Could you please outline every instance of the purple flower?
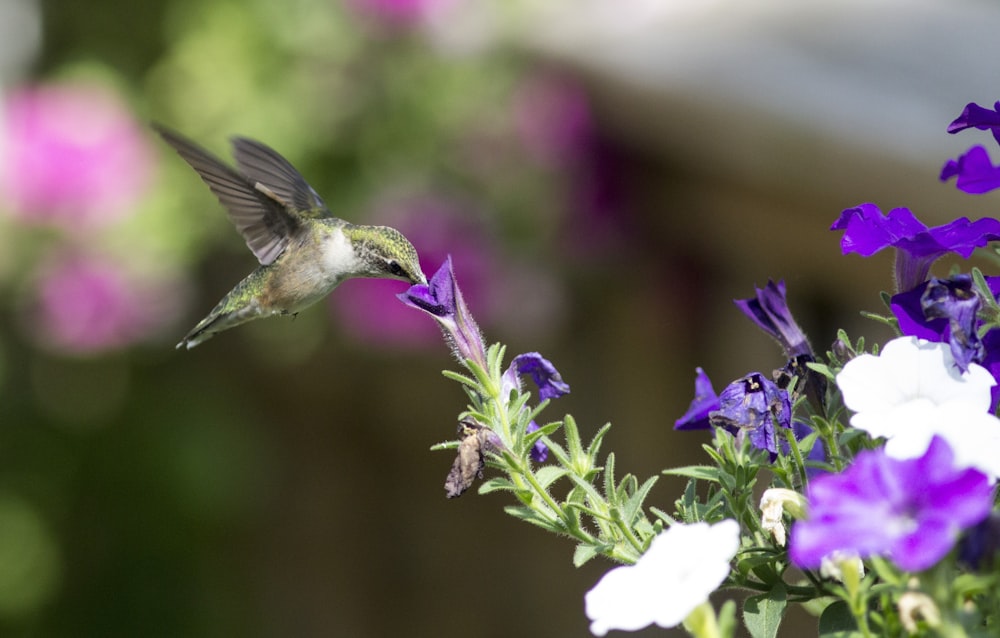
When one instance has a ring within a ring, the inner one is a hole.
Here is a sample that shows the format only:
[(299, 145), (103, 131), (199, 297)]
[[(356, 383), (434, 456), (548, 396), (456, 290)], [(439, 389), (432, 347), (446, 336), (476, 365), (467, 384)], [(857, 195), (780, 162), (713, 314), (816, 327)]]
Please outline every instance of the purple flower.
[(755, 298), (735, 300), (736, 305), (763, 330), (777, 340), (785, 351), (787, 358), (791, 359), (803, 354), (812, 355), (812, 351), (804, 334), (793, 318), (787, 304), (785, 284), (782, 280), (776, 284), (770, 279), (764, 289), (755, 289), (756, 294)]
[(948, 323), (947, 336), (951, 351), (957, 366), (962, 372), (966, 371), (971, 362), (981, 360), (983, 355), (983, 347), (977, 333), (977, 314), (980, 304), (971, 275), (957, 275), (949, 280), (932, 279), (928, 281), (925, 291), (921, 297), (921, 306), (927, 319), (945, 319)]
[(870, 256), (887, 247), (896, 248), (895, 274), (897, 291), (911, 290), (926, 280), (931, 264), (946, 253), (953, 252), (967, 259), (974, 250), (1000, 238), (1000, 221), (990, 218), (984, 218), (973, 222), (963, 217), (941, 226), (929, 228), (915, 218), (908, 208), (894, 208), (886, 216), (873, 204), (868, 203), (844, 210), (830, 230), (844, 230), (841, 244), (843, 254), (855, 252), (863, 256)]
[[(532, 459), (538, 463), (543, 463), (547, 460), (548, 454), (548, 447), (540, 440), (534, 444), (530, 453)], [(541, 428), (533, 419), (526, 428), (526, 433), (531, 433)]]
[(720, 406), (719, 398), (715, 391), (709, 378), (701, 367), (696, 368), (695, 395), (686, 413), (675, 421), (674, 430), (685, 430), (708, 429), (710, 425), (709, 416), (711, 412), (719, 410)]
[(142, 131), (119, 97), (102, 86), (78, 83), (23, 88), (11, 94), (0, 109), (0, 193), (9, 205), (11, 213), (24, 222), (59, 224), (74, 229), (109, 223), (130, 214), (149, 184), (154, 156)]
[(949, 280), (933, 278), (910, 291), (895, 295), (891, 298), (890, 307), (899, 322), (900, 329), (903, 335), (914, 336), (936, 342), (948, 342), (956, 364), (963, 373), (971, 362), (982, 360), (984, 354), (983, 347), (977, 333), (978, 324), (977, 317), (980, 302), (970, 275), (957, 275)]
[[(562, 380), (561, 376), (552, 363), (536, 352), (520, 354), (512, 361), (502, 380), (503, 385), (502, 394), (505, 398), (513, 391), (520, 386), (520, 374), (529, 374), (539, 390), (539, 398), (543, 400), (557, 398), (570, 392), (569, 385)], [(533, 447), (531, 455), (536, 462), (542, 463), (547, 459), (548, 451), (543, 441), (537, 441)], [(532, 432), (540, 428), (533, 420), (527, 428), (527, 432)]]
[(719, 396), (720, 409), (710, 412), (709, 417), (711, 425), (724, 428), (736, 435), (739, 440), (747, 436), (755, 448), (769, 451), (773, 457), (779, 452), (775, 426), (791, 428), (791, 401), (787, 392), (759, 373), (752, 373), (728, 385)]
[(543, 400), (557, 398), (570, 392), (569, 386), (562, 380), (561, 376), (552, 363), (536, 352), (532, 352), (519, 355), (512, 360), (511, 367), (519, 374), (529, 374), (539, 390), (539, 398)]
[(824, 557), (836, 551), (852, 552), (861, 557), (884, 554), (904, 570), (917, 571), (931, 567), (950, 551), (961, 531), (983, 520), (991, 510), (993, 491), (988, 476), (974, 469), (955, 470), (953, 452), (942, 438), (935, 437), (922, 457), (900, 460), (888, 457), (883, 450), (862, 451), (845, 471), (839, 474), (827, 474), (813, 479), (808, 486), (809, 518), (796, 523), (792, 529), (789, 550), (791, 561), (801, 568), (818, 568)]
[(953, 134), (972, 127), (982, 130), (991, 130), (995, 139), (1000, 143), (1000, 101), (996, 101), (993, 111), (973, 103), (967, 104), (962, 113), (947, 127), (947, 132)]
[[(980, 322), (976, 316), (981, 302), (969, 275), (958, 275), (949, 280), (932, 279), (909, 291), (895, 295), (891, 298), (890, 307), (898, 322), (900, 331), (904, 336), (914, 336), (934, 342), (948, 342), (958, 367), (963, 373), (971, 362), (980, 363), (989, 368), (986, 362), (1000, 359), (998, 335), (991, 331), (988, 343), (978, 337)], [(986, 277), (986, 282), (995, 298), (1000, 293), (1000, 277)]]
[(405, 304), (424, 311), (433, 316), (442, 328), (455, 355), (462, 363), (470, 359), (485, 370), (487, 366), (485, 349), (480, 331), (468, 309), (455, 279), (450, 255), (426, 284), (415, 284), (404, 293), (397, 295)]
[(949, 159), (942, 168), (939, 179), (944, 181), (957, 176), (956, 186), (959, 190), (971, 194), (982, 194), (1000, 187), (1000, 166), (994, 166), (986, 149), (979, 145), (975, 145), (956, 159)]
[[(981, 194), (1000, 187), (1000, 166), (993, 166), (988, 153), (984, 147), (976, 145), (957, 158), (948, 160), (943, 167), (940, 176), (941, 182), (957, 176), (956, 188), (971, 194)], [(997, 101), (991, 111), (974, 103), (967, 104), (961, 115), (948, 126), (948, 132), (953, 134), (971, 128), (991, 131), (995, 140), (1000, 144), (1000, 101)]]

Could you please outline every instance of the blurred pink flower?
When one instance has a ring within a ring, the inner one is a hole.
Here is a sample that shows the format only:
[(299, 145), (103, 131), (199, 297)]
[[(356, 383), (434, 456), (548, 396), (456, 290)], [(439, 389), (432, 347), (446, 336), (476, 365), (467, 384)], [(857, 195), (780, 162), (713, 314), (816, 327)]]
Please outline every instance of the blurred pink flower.
[[(422, 270), (433, 273), (450, 253), (467, 303), (481, 324), (489, 325), (493, 307), (487, 288), (496, 273), (498, 259), (492, 242), (484, 227), (456, 204), (427, 196), (398, 201), (375, 213), (373, 222), (393, 226), (405, 234), (419, 252)], [(440, 332), (434, 322), (400, 303), (395, 297), (407, 288), (405, 283), (388, 280), (366, 279), (346, 281), (330, 298), (331, 309), (346, 331), (356, 338), (371, 344), (393, 347), (439, 347)]]
[(515, 126), (521, 142), (531, 156), (541, 164), (562, 167), (578, 162), (581, 155), (586, 153), (593, 137), (593, 122), (588, 97), (581, 87), (570, 79), (549, 73), (543, 73), (527, 79), (517, 90), (514, 97)]
[(141, 129), (121, 99), (108, 89), (98, 84), (66, 83), (25, 87), (10, 93), (0, 110), (0, 207), (25, 222), (58, 224), (73, 229), (111, 222), (128, 214), (149, 183), (153, 162), (153, 154)]
[(456, 0), (347, 0), (347, 4), (361, 14), (374, 19), (385, 26), (398, 27), (411, 27), (418, 26), (426, 22), (433, 16)]
[(146, 281), (128, 272), (126, 267), (107, 258), (75, 255), (63, 255), (41, 268), (33, 312), (33, 328), (38, 339), (49, 348), (75, 354), (90, 354), (121, 348), (151, 337), (175, 316), (169, 311), (163, 312), (164, 305), (161, 300), (169, 297), (164, 281)]

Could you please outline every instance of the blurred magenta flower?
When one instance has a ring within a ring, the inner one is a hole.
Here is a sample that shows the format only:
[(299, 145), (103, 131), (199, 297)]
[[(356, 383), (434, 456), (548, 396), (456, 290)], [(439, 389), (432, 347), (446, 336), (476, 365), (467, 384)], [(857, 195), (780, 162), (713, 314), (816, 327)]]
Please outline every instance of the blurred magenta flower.
[(4, 101), (0, 117), (0, 207), (24, 222), (60, 225), (70, 229), (106, 224), (128, 215), (150, 181), (154, 157), (140, 126), (118, 95), (101, 85), (76, 82), (25, 87), (14, 91)]
[(347, 4), (359, 14), (372, 18), (383, 26), (396, 27), (415, 27), (425, 23), (435, 14), (451, 5), (454, 0), (347, 0)]
[(543, 165), (565, 166), (578, 162), (590, 145), (594, 133), (591, 111), (587, 95), (578, 84), (564, 77), (549, 73), (543, 73), (530, 78), (520, 85), (514, 96), (514, 113), (516, 130), (523, 146), (534, 159)]
[(166, 292), (166, 282), (159, 280), (153, 281), (130, 272), (125, 264), (115, 262), (108, 258), (71, 254), (61, 256), (42, 266), (31, 317), (36, 337), (48, 348), (73, 354), (94, 354), (128, 346), (153, 336), (175, 316), (163, 301), (174, 297), (174, 292)]
[(837, 550), (850, 552), (864, 558), (873, 555), (886, 556), (906, 571), (921, 571), (934, 565), (952, 549), (961, 531), (977, 524), (989, 515), (993, 499), (993, 488), (989, 477), (975, 469), (955, 467), (953, 452), (943, 438), (934, 437), (925, 453), (917, 458), (901, 460), (889, 457), (880, 449), (860, 452), (849, 467), (840, 474), (828, 474), (813, 479), (808, 486), (808, 519), (797, 522), (792, 529), (788, 556), (796, 566), (807, 568), (819, 567), (824, 557)]

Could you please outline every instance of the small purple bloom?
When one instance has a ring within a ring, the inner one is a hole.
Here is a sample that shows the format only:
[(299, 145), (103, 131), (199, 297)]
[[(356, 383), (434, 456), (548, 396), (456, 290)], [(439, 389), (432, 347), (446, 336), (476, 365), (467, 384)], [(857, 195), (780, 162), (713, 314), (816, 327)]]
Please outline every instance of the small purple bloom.
[(968, 259), (974, 250), (1000, 238), (1000, 221), (988, 217), (973, 221), (963, 217), (941, 226), (929, 228), (915, 218), (908, 208), (894, 208), (885, 216), (875, 204), (865, 203), (853, 208), (845, 209), (830, 230), (844, 230), (841, 245), (843, 254), (855, 252), (863, 256), (870, 256), (887, 247), (896, 248), (895, 276), (897, 290), (910, 290), (926, 280), (932, 262), (950, 251)]
[(519, 374), (529, 374), (539, 389), (539, 398), (543, 400), (557, 398), (570, 392), (569, 385), (562, 380), (561, 376), (552, 363), (536, 352), (532, 352), (519, 355), (511, 362), (511, 368), (515, 369)]
[(795, 321), (787, 305), (785, 284), (782, 280), (776, 284), (770, 279), (764, 289), (755, 289), (755, 298), (735, 300), (736, 305), (763, 330), (777, 340), (781, 345), (789, 359), (805, 354), (812, 355), (812, 350), (804, 334)]
[(949, 159), (942, 168), (939, 178), (943, 182), (953, 177), (957, 177), (956, 186), (959, 190), (971, 194), (982, 194), (1000, 188), (1000, 166), (994, 166), (986, 149), (979, 145), (975, 145), (956, 159)]
[(695, 395), (686, 413), (675, 421), (674, 430), (687, 430), (708, 429), (710, 425), (709, 414), (720, 409), (719, 397), (715, 392), (710, 380), (701, 367), (696, 368)]
[(479, 329), (467, 308), (454, 276), (450, 255), (426, 284), (415, 284), (404, 293), (397, 295), (405, 304), (424, 311), (433, 316), (442, 328), (456, 357), (461, 361), (471, 360), (485, 369), (486, 365), (485, 349)]
[[(519, 387), (520, 374), (529, 374), (539, 390), (539, 398), (543, 400), (557, 398), (570, 392), (569, 385), (562, 380), (561, 376), (552, 363), (536, 352), (520, 354), (512, 361), (502, 380), (503, 386), (502, 393), (505, 398), (510, 392)], [(531, 457), (537, 462), (542, 463), (547, 459), (548, 451), (543, 441), (537, 441), (531, 450)], [(529, 433), (538, 429), (538, 425), (533, 420), (526, 429)]]
[(953, 134), (972, 127), (982, 130), (990, 130), (996, 140), (1000, 144), (1000, 101), (997, 101), (992, 110), (980, 106), (974, 103), (967, 104), (960, 116), (948, 125), (947, 132)]
[[(533, 446), (530, 455), (533, 460), (538, 463), (543, 463), (547, 460), (548, 454), (548, 447), (539, 439)], [(531, 433), (541, 428), (533, 419), (526, 428), (527, 433)]]
[(775, 426), (791, 428), (791, 401), (787, 392), (759, 373), (752, 373), (728, 385), (719, 396), (720, 409), (709, 413), (710, 425), (724, 428), (736, 435), (739, 440), (748, 436), (754, 448), (766, 450), (774, 457), (779, 452)]
[(971, 362), (981, 360), (983, 356), (983, 347), (976, 331), (977, 325), (977, 314), (980, 304), (971, 276), (962, 274), (947, 280), (932, 278), (928, 283), (920, 301), (926, 319), (945, 319), (948, 323), (947, 336), (951, 351), (959, 370), (965, 372)]
[(789, 554), (793, 563), (802, 568), (819, 568), (823, 558), (838, 550), (853, 553), (863, 558), (874, 555), (886, 556), (906, 571), (919, 571), (933, 566), (950, 551), (961, 531), (981, 522), (991, 511), (993, 490), (988, 477), (974, 468), (955, 470), (953, 452), (942, 438), (935, 437), (922, 457), (903, 460), (888, 457), (882, 449), (860, 452), (850, 467), (840, 474), (828, 474), (813, 479), (808, 486), (809, 518), (795, 523), (791, 533)]

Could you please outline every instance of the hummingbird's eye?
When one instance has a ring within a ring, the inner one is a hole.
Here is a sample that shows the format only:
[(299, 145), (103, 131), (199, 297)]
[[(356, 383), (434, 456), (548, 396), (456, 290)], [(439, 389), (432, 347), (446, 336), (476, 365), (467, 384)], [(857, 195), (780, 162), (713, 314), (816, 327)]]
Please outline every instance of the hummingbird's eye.
[(388, 270), (392, 275), (401, 277), (405, 276), (404, 270), (397, 261), (393, 260), (389, 260), (387, 263)]

